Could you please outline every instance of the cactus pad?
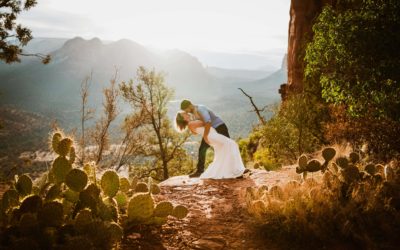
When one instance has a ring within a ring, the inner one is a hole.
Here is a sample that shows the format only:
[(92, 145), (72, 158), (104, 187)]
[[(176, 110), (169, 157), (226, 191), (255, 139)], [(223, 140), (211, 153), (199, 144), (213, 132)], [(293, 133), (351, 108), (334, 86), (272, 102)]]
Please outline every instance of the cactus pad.
[(103, 175), (101, 179), (101, 187), (105, 195), (109, 196), (110, 197), (114, 197), (117, 193), (119, 189), (120, 184), (119, 182), (119, 178), (118, 174), (114, 171), (110, 170), (107, 170)]
[(135, 188), (135, 192), (148, 192), (149, 190), (147, 184), (143, 182), (138, 182), (140, 183), (137, 183)]
[(127, 212), (128, 216), (128, 220), (131, 221), (137, 222), (144, 221), (148, 219), (152, 216), (154, 209), (154, 203), (153, 199), (149, 193), (136, 193), (130, 200), (128, 206), (128, 210)]
[(310, 160), (307, 164), (306, 170), (309, 172), (316, 172), (321, 170), (322, 168), (322, 163), (315, 159), (311, 159), (313, 160)]
[(75, 220), (75, 226), (77, 230), (81, 232), (84, 231), (86, 226), (92, 222), (92, 212), (88, 209), (83, 209), (76, 215)]
[(121, 226), (114, 222), (113, 222), (109, 224), (108, 229), (108, 230), (110, 234), (110, 238), (112, 242), (116, 242), (120, 240), (123, 236), (123, 230)]
[(339, 157), (336, 159), (336, 163), (340, 168), (344, 169), (348, 167), (349, 165), (348, 159), (344, 157)]
[(279, 199), (283, 199), (284, 193), (281, 187), (276, 185), (270, 188), (272, 189), (269, 190), (269, 194), (273, 197)]
[(128, 192), (131, 187), (131, 185), (128, 179), (124, 177), (123, 177), (121, 178), (120, 179), (120, 191), (124, 192)]
[(123, 208), (126, 207), (126, 206), (128, 202), (128, 198), (126, 194), (120, 191), (116, 194), (115, 199), (117, 203), (119, 208)]
[(152, 184), (151, 187), (151, 193), (155, 195), (160, 193), (161, 191), (160, 187), (156, 184)]
[(54, 175), (55, 179), (57, 183), (61, 183), (65, 181), (65, 178), (68, 173), (72, 168), (72, 166), (68, 160), (64, 157), (60, 156), (61, 157), (57, 157), (53, 163), (52, 172)]
[(365, 166), (365, 170), (368, 174), (373, 175), (376, 173), (376, 168), (374, 164), (369, 164)]
[(33, 195), (26, 197), (22, 202), (20, 208), (20, 210), (21, 214), (26, 213), (35, 213), (39, 211), (42, 207), (42, 199), (37, 195)]
[(86, 187), (88, 180), (88, 178), (85, 172), (79, 169), (72, 169), (66, 176), (66, 177), (65, 181), (67, 186), (72, 190), (76, 192), (80, 192), (81, 191)]
[(326, 148), (322, 151), (322, 155), (325, 160), (326, 161), (330, 161), (334, 158), (336, 154), (336, 150), (334, 148), (330, 147), (327, 148)]
[(59, 154), (59, 152), (58, 148), (59, 144), (62, 139), (62, 137), (61, 133), (57, 132), (55, 132), (52, 137), (52, 148), (55, 153)]
[(305, 155), (301, 155), (298, 160), (299, 169), (301, 170), (305, 170), (307, 165), (308, 159), (309, 158)]
[(179, 206), (174, 207), (172, 214), (172, 216), (173, 216), (179, 219), (182, 219), (186, 217), (189, 211), (188, 210), (185, 206), (181, 205), (177, 205)]
[(165, 201), (161, 201), (163, 202), (158, 203), (155, 208), (154, 212), (154, 216), (161, 217), (165, 217), (172, 214), (174, 208), (171, 202)]
[(353, 152), (351, 153), (350, 153), (349, 157), (351, 162), (354, 164), (360, 161), (360, 155), (358, 153), (354, 152)]
[(3, 195), (2, 202), (2, 207), (5, 211), (6, 210), (11, 207), (16, 206), (19, 204), (19, 194), (16, 190), (12, 189), (8, 189)]
[(16, 184), (16, 188), (19, 193), (21, 197), (23, 197), (31, 193), (32, 191), (32, 184), (33, 186), (32, 180), (28, 175), (24, 174), (24, 175), (19, 176), (18, 180)]
[(70, 151), (71, 147), (73, 143), (73, 140), (69, 138), (65, 138), (61, 140), (58, 145), (58, 153), (60, 156), (64, 156), (64, 157), (68, 155)]
[(52, 227), (56, 227), (60, 226), (63, 222), (64, 216), (63, 209), (63, 205), (58, 202), (55, 201), (47, 203), (44, 204), (42, 209), (39, 211), (38, 215), (38, 219), (41, 225)]
[(51, 201), (55, 199), (60, 195), (61, 191), (61, 186), (57, 184), (55, 184), (51, 186), (46, 195), (45, 200), (47, 201)]

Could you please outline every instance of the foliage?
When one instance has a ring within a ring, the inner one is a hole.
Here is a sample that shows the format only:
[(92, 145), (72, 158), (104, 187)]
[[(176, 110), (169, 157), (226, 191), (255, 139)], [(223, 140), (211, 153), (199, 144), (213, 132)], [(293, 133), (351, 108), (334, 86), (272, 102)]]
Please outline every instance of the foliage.
[(400, 65), (400, 54), (398, 47), (400, 40), (400, 35), (397, 31), (400, 24), (400, 19), (398, 15), (400, 11), (400, 2), (393, 0), (386, 1), (380, 0), (371, 0), (360, 3), (357, 7), (338, 12), (329, 6), (324, 9), (313, 28), (314, 38), (307, 48), (307, 54), (305, 58), (307, 65), (305, 72), (310, 84), (320, 89), (323, 98), (328, 102), (339, 104), (345, 104), (349, 113), (354, 116), (372, 115), (378, 117), (387, 117), (400, 122), (400, 100), (399, 96), (400, 90), (399, 80), (400, 76), (398, 69)]
[(17, 1), (13, 0), (0, 0), (0, 7), (0, 60), (7, 63), (20, 62), (20, 56), (35, 56), (41, 58), (43, 63), (46, 64), (50, 62), (50, 56), (41, 54), (27, 54), (23, 53), (22, 47), (26, 46), (32, 38), (31, 30), (28, 28), (16, 23), (17, 17), (22, 11), (26, 11), (32, 8), (37, 4), (36, 0)]
[(34, 182), (26, 175), (19, 176), (4, 194), (0, 204), (0, 243), (2, 248), (11, 249), (27, 249), (26, 244), (31, 249), (71, 249), (75, 248), (100, 249), (110, 249), (115, 247), (122, 238), (124, 232), (128, 232), (138, 225), (161, 225), (166, 222), (170, 215), (180, 219), (187, 215), (187, 209), (181, 205), (174, 206), (167, 201), (155, 202), (152, 194), (160, 194), (160, 188), (149, 180), (147, 192), (136, 192), (137, 179), (120, 178), (115, 171), (109, 170), (102, 175), (101, 180), (97, 180), (95, 172), (96, 166), (92, 164), (86, 164), (82, 171), (75, 166), (73, 152), (73, 140), (64, 136), (61, 131), (54, 132), (50, 141), (50, 147), (58, 156), (53, 163), (52, 169)]
[(269, 171), (271, 170), (275, 170), (281, 168), (281, 165), (275, 161), (275, 159), (271, 157), (271, 155), (268, 149), (268, 148), (259, 147), (255, 153), (254, 152), (253, 158), (255, 162), (255, 167), (259, 168), (262, 167), (267, 170)]
[[(348, 156), (339, 155), (331, 159), (334, 151), (328, 148), (322, 155), (328, 163), (321, 178), (306, 178), (301, 182), (292, 180), (282, 186), (251, 188), (246, 189), (246, 200), (248, 210), (256, 219), (261, 226), (262, 233), (271, 238), (288, 240), (298, 248), (303, 246), (318, 248), (339, 242), (344, 245), (351, 243), (357, 244), (357, 248), (369, 249), (382, 248), (395, 248), (398, 240), (397, 236), (400, 232), (399, 223), (400, 196), (398, 191), (400, 187), (400, 164), (394, 161), (385, 166), (366, 162), (355, 151)], [(306, 161), (299, 159), (299, 165), (309, 164), (317, 159)]]
[(189, 136), (189, 135), (180, 136), (173, 129), (167, 115), (167, 105), (173, 95), (173, 91), (164, 84), (164, 78), (162, 74), (158, 73), (154, 70), (148, 70), (143, 67), (139, 67), (137, 74), (137, 81), (132, 80), (120, 83), (120, 88), (123, 98), (132, 106), (134, 115), (140, 114), (143, 118), (143, 123), (142, 128), (147, 136), (144, 138), (149, 146), (147, 154), (149, 156), (154, 157), (153, 167), (148, 171), (162, 171), (162, 175), (161, 179), (165, 179), (169, 178), (169, 165), (178, 153)]
[[(258, 151), (257, 155), (268, 155), (268, 165), (276, 166), (280, 164), (286, 164), (294, 162), (303, 152), (311, 152), (316, 149), (319, 145), (325, 143), (322, 133), (323, 129), (322, 124), (327, 118), (324, 106), (319, 104), (314, 98), (306, 93), (301, 94), (293, 95), (278, 107), (273, 108), (275, 113), (272, 117), (266, 124), (255, 129), (252, 134), (248, 146), (250, 147), (247, 153), (252, 156), (254, 161), (254, 154)], [(269, 152), (265, 154), (260, 151)]]

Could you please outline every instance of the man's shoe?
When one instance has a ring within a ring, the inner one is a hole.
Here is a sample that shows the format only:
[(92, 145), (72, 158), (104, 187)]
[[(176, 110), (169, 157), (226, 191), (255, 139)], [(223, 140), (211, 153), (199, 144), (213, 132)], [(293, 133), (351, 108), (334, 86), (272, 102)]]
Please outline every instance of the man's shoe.
[(249, 172), (250, 172), (250, 170), (246, 168), (243, 173), (244, 174), (245, 174)]
[(241, 176), (236, 177), (236, 179), (243, 179), (244, 178), (242, 174)]
[(199, 177), (202, 173), (203, 172), (199, 172), (197, 171), (189, 175), (190, 178), (194, 178)]

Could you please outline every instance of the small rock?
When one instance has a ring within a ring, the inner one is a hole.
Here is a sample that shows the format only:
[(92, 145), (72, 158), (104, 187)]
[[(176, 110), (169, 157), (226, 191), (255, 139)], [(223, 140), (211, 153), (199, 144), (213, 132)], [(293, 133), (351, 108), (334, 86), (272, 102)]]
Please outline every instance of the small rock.
[(216, 236), (212, 237), (208, 237), (203, 239), (196, 240), (198, 241), (193, 242), (194, 246), (195, 249), (208, 250), (208, 249), (213, 250), (223, 249), (225, 247), (226, 243), (224, 239), (221, 237)]
[(141, 234), (137, 233), (133, 233), (127, 236), (129, 237), (127, 238), (132, 239), (137, 239), (141, 238)]

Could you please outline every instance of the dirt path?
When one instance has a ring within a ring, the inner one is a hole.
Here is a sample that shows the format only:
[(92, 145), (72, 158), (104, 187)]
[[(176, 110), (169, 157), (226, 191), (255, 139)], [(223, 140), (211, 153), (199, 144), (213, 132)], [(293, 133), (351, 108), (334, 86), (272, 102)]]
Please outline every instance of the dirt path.
[(278, 247), (260, 240), (256, 235), (251, 217), (246, 213), (244, 197), (247, 186), (272, 185), (282, 183), (297, 177), (293, 167), (286, 167), (279, 171), (268, 172), (261, 170), (254, 170), (251, 175), (246, 175), (244, 179), (222, 180), (208, 180), (190, 179), (186, 176), (173, 177), (161, 184), (162, 192), (156, 199), (160, 200), (167, 199), (176, 204), (186, 205), (190, 211), (188, 217), (182, 220), (170, 219), (168, 223), (160, 228), (152, 228), (142, 235), (133, 233), (127, 236), (123, 243), (123, 249), (244, 249), (248, 250), (255, 249), (279, 249)]

